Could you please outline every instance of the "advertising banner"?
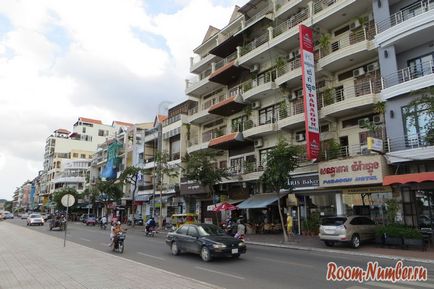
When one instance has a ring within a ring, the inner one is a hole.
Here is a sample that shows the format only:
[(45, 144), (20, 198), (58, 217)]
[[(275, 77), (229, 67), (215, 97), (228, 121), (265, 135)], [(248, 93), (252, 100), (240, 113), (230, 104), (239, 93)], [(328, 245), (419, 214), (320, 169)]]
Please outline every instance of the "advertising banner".
[(312, 29), (300, 24), (299, 29), (300, 49), (301, 57), (302, 79), (303, 88), (304, 106), (305, 119), (307, 159), (310, 160), (318, 159), (320, 151), (320, 139), (319, 124), (317, 100), (315, 80), (314, 46)]

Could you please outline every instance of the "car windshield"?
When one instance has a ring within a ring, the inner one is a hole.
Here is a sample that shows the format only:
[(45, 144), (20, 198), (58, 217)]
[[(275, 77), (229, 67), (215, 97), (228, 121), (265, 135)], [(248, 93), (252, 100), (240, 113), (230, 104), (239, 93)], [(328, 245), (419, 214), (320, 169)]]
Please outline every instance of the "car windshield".
[(208, 224), (205, 225), (203, 225), (197, 226), (198, 231), (200, 236), (221, 235), (226, 235), (224, 231), (218, 227), (214, 225)]
[(327, 226), (339, 226), (344, 224), (347, 219), (348, 218), (342, 217), (337, 217), (333, 218), (326, 218), (322, 219), (321, 224)]
[(38, 214), (34, 214), (30, 215), (30, 218), (38, 218), (42, 217)]

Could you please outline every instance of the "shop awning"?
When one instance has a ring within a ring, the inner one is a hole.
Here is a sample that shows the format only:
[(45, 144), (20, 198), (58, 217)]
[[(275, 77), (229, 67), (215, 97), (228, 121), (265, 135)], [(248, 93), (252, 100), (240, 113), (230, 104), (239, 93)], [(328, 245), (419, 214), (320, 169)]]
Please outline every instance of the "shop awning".
[(141, 201), (148, 202), (152, 196), (152, 194), (141, 194), (136, 196), (135, 197), (135, 201)]
[(434, 172), (424, 172), (422, 173), (415, 173), (411, 174), (395, 175), (385, 176), (383, 181), (383, 185), (401, 184), (414, 183), (420, 183), (430, 181), (434, 182)]
[(245, 200), (227, 200), (227, 201), (216, 203), (218, 204), (215, 204), (207, 206), (207, 211), (211, 211), (216, 207), (224, 203), (225, 202), (230, 204), (235, 205)]
[(279, 199), (277, 198), (281, 198), (287, 195), (290, 192), (285, 192), (287, 193), (281, 193), (278, 195), (275, 193), (258, 194), (252, 196), (238, 205), (236, 206), (240, 209), (262, 208), (265, 208)]

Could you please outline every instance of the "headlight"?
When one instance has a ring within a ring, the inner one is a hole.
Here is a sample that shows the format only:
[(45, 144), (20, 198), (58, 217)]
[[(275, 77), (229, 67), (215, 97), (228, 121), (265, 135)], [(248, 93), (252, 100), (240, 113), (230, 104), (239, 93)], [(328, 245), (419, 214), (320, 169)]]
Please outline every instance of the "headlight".
[(243, 242), (241, 242), (237, 245), (240, 247), (246, 246), (245, 245), (245, 243)]
[(221, 249), (226, 248), (226, 245), (221, 243), (216, 243), (218, 244), (213, 244), (213, 248), (217, 249)]

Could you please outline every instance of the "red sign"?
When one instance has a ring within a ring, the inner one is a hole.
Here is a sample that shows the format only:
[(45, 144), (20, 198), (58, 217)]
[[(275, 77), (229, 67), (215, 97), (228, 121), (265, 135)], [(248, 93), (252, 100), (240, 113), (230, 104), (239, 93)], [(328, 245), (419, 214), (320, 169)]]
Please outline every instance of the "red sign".
[(317, 100), (315, 81), (314, 45), (312, 29), (300, 24), (299, 28), (300, 50), (301, 56), (302, 78), (304, 102), (305, 123), (306, 135), (306, 139), (307, 159), (309, 160), (318, 159), (320, 150), (320, 141), (319, 122)]

